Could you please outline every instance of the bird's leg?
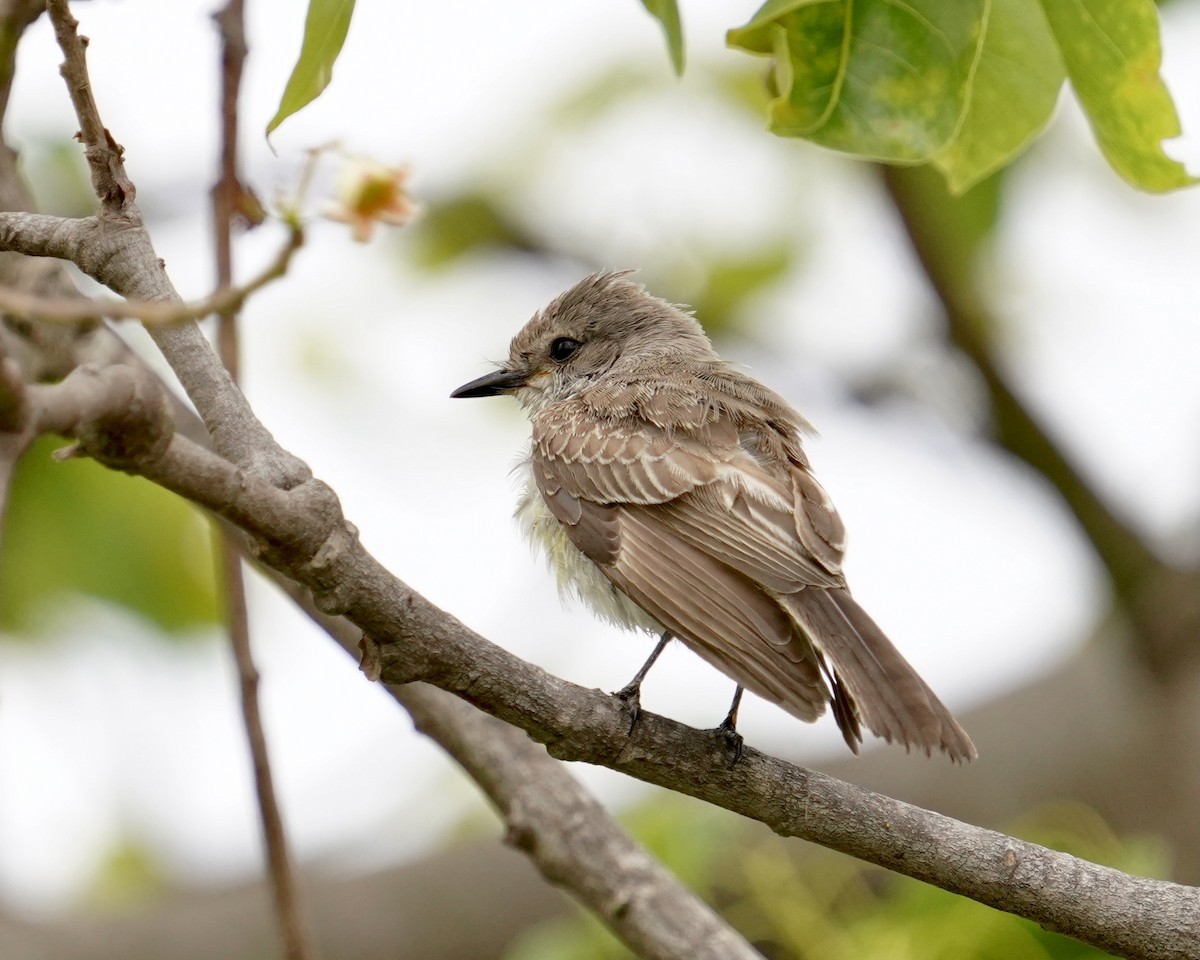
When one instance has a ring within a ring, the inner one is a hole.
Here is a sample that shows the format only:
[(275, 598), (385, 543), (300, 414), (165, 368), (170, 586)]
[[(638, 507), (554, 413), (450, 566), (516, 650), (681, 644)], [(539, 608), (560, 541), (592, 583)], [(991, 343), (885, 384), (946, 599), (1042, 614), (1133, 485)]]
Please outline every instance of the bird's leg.
[(613, 695), (626, 702), (631, 712), (631, 719), (629, 731), (631, 735), (640, 714), (640, 685), (649, 671), (673, 637), (669, 629), (662, 634), (656, 646), (649, 657), (628, 684)]
[(732, 768), (742, 756), (744, 739), (736, 732), (736, 725), (738, 712), (743, 693), (743, 687), (739, 684), (736, 689), (730, 708), (725, 718), (717, 729), (733, 752)]

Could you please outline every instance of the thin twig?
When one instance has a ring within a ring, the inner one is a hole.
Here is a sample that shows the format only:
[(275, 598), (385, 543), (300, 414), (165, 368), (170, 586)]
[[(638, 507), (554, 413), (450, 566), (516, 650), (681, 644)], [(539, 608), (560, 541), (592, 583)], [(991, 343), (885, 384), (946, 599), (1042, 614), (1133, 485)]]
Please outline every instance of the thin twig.
[[(217, 526), (214, 531), (225, 590), (228, 631), (239, 677), (243, 720), (253, 765), (255, 786), (277, 923), (287, 960), (310, 960), (315, 954), (312, 937), (301, 906), (293, 860), (278, 803), (258, 698), (259, 676), (251, 649), (242, 557), (233, 532)], [(233, 284), (232, 235), (237, 199), (243, 193), (237, 173), (238, 95), (246, 52), (243, 0), (231, 0), (214, 16), (221, 38), (222, 62), (222, 131), (221, 172), (213, 191), (214, 246), (218, 289), (231, 289)], [(240, 379), (236, 308), (221, 309), (218, 316), (218, 352), (234, 383)]]
[(122, 148), (103, 125), (93, 94), (86, 64), (87, 38), (77, 34), (78, 23), (70, 13), (66, 0), (47, 0), (47, 10), (53, 25), (57, 41), (65, 56), (61, 71), (67, 86), (80, 126), (78, 137), (84, 145), (94, 190), (99, 198), (105, 215), (132, 213), (137, 216), (136, 207), (132, 206), (136, 191), (124, 168)]
[[(136, 319), (149, 327), (168, 326), (201, 319), (213, 315), (232, 315), (240, 311), (250, 296), (287, 273), (294, 255), (304, 243), (303, 229), (293, 225), (284, 244), (272, 262), (247, 284), (235, 286), (219, 280), (217, 289), (202, 299), (185, 303), (77, 298), (47, 298), (0, 286), (0, 311), (45, 321), (67, 323), (90, 319)], [(37, 234), (31, 234), (25, 223), (20, 223), (4, 238), (13, 242), (0, 242), (0, 249), (19, 249), (14, 241), (21, 240), (19, 251), (28, 255), (53, 255), (48, 245), (36, 243)], [(18, 215), (0, 213), (0, 225)], [(28, 214), (22, 216), (30, 222), (41, 215)]]
[[(238, 146), (238, 100), (244, 64), (247, 53), (245, 33), (243, 0), (230, 0), (214, 17), (220, 33), (222, 74), (220, 119), (221, 133), (220, 175), (213, 189), (216, 267), (218, 286), (231, 286), (233, 279), (232, 250), (231, 236), (239, 198), (243, 192), (237, 168)], [(236, 308), (218, 311), (217, 351), (235, 383), (240, 381), (240, 353), (237, 334)]]
[[(100, 218), (107, 230), (84, 246), (90, 255), (70, 258), (90, 276), (127, 299), (177, 304), (183, 302), (170, 280), (141, 221), (119, 149), (103, 127), (91, 90), (83, 51), (85, 45), (75, 32), (77, 24), (68, 12), (65, 0), (46, 0), (65, 57), (62, 69), (77, 113), (96, 192), (101, 201)], [(198, 409), (217, 449), (250, 473), (267, 478), (284, 488), (304, 482), (310, 475), (307, 465), (281, 448), (257, 418), (195, 323), (188, 322), (149, 330), (150, 334)]]
[(253, 766), (254, 780), (277, 925), (287, 960), (306, 960), (315, 956), (310, 928), (305, 919), (287, 836), (278, 804), (258, 698), (260, 676), (252, 657), (241, 554), (231, 532), (217, 527), (214, 534), (226, 601), (226, 616), (231, 646), (238, 674), (242, 717)]

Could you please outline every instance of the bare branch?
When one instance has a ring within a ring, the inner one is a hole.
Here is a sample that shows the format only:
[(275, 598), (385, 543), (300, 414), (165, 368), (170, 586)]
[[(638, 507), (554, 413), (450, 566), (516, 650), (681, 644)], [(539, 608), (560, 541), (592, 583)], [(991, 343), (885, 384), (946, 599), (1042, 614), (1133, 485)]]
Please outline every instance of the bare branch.
[(442, 745), (488, 795), (506, 822), (508, 842), (526, 853), (549, 880), (564, 887), (598, 915), (638, 956), (655, 960), (736, 960), (761, 956), (711, 912), (695, 895), (680, 886), (663, 866), (613, 824), (599, 803), (559, 766), (557, 776), (546, 777), (546, 766), (555, 762), (516, 730), (423, 683), (388, 688), (413, 717), (418, 729)]
[(301, 902), (294, 864), (276, 794), (258, 696), (260, 676), (252, 657), (241, 554), (230, 531), (216, 527), (214, 534), (217, 544), (215, 553), (222, 577), (230, 642), (238, 672), (242, 715), (253, 768), (254, 779), (276, 921), (288, 960), (308, 960), (316, 955), (310, 929)]
[[(229, 637), (239, 675), (243, 721), (254, 770), (254, 780), (277, 925), (288, 960), (309, 960), (315, 953), (311, 931), (301, 903), (294, 864), (277, 799), (259, 703), (259, 675), (252, 654), (241, 554), (233, 531), (218, 527), (214, 532), (219, 545), (216, 552), (224, 586)], [(232, 288), (232, 231), (237, 202), (242, 193), (236, 170), (237, 153), (238, 93), (247, 50), (244, 37), (244, 12), (242, 0), (229, 0), (214, 18), (220, 31), (223, 72), (221, 113), (222, 125), (221, 171), (213, 191), (215, 257), (218, 289)], [(221, 359), (235, 384), (239, 379), (239, 348), (235, 313), (241, 304), (230, 304), (218, 312), (218, 346)]]
[[(495, 806), (506, 823), (506, 840), (524, 851), (547, 880), (563, 886), (607, 924), (614, 933), (641, 956), (717, 960), (759, 957), (748, 944), (623, 831), (557, 760), (515, 728), (488, 717), (459, 700), (426, 684), (387, 684), (386, 689), (412, 715), (418, 729), (443, 747), (468, 773)], [(359, 655), (362, 633), (343, 617), (324, 614), (316, 608), (308, 591), (270, 567), (260, 567), (295, 603), (353, 657)]]
[[(221, 91), (221, 143), (219, 176), (212, 192), (214, 219), (217, 279), (218, 285), (231, 285), (233, 280), (232, 245), (232, 228), (246, 193), (237, 171), (238, 99), (247, 49), (242, 0), (229, 0), (214, 17), (221, 37), (222, 86)], [(235, 383), (239, 380), (240, 361), (236, 329), (236, 308), (219, 312), (217, 338), (218, 352)]]
[[(323, 610), (344, 615), (381, 644), (383, 679), (392, 684), (424, 679), (525, 730), (555, 757), (597, 763), (757, 818), (782, 834), (804, 837), (961, 893), (1131, 958), (1185, 958), (1200, 954), (1200, 890), (1128, 875), (934, 814), (785, 763), (748, 748), (733, 769), (726, 767), (723, 741), (646, 712), (631, 737), (625, 707), (613, 698), (566, 683), (488, 643), (395, 578), (362, 548), (332, 492), (289, 455), (280, 451), (245, 403), (192, 325), (158, 331), (160, 342), (204, 417), (227, 460), (171, 433), (166, 406), (143, 397), (127, 368), (79, 371), (57, 386), (27, 389), (27, 417), (77, 436), (81, 450), (114, 467), (137, 472), (219, 513), (248, 531), (263, 560), (308, 587)], [(85, 130), (84, 139), (96, 152), (93, 173), (107, 214), (119, 207), (129, 229), (103, 251), (112, 265), (109, 287), (133, 299), (178, 300), (137, 220), (115, 144)], [(255, 454), (268, 450), (283, 469), (265, 469)], [(64, 51), (82, 67), (82, 44), (73, 55), (64, 41)], [(65, 15), (64, 0), (50, 0)]]
[[(88, 244), (87, 257), (72, 258), (85, 272), (128, 300), (175, 303), (181, 302), (143, 226), (132, 183), (125, 172), (121, 149), (104, 127), (92, 92), (84, 55), (87, 42), (76, 33), (77, 24), (67, 8), (66, 0), (48, 0), (47, 4), (64, 57), (63, 72), (77, 114), (94, 187), (101, 202), (100, 218), (106, 227), (95, 244)], [(218, 450), (230, 459), (286, 488), (301, 483), (311, 475), (305, 464), (281, 449), (258, 420), (193, 322), (162, 328), (149, 331), (200, 412)]]
[[(526, 731), (559, 759), (595, 763), (707, 801), (770, 825), (777, 833), (811, 840), (1022, 916), (1106, 950), (1137, 960), (1195, 957), (1200, 951), (1200, 889), (1129, 875), (927, 811), (762, 754), (750, 747), (731, 770), (722, 739), (645, 712), (631, 737), (625, 707), (618, 699), (559, 680), (478, 636), (386, 571), (359, 543), (330, 489), (315, 479), (286, 492), (247, 475), (219, 457), (177, 436), (161, 454), (159, 445), (116, 442), (80, 423), (85, 451), (114, 466), (136, 472), (208, 508), (247, 530), (263, 561), (310, 588), (320, 609), (345, 616), (382, 645), (383, 680), (391, 684), (423, 679)], [(30, 388), (29, 404), (44, 402), (44, 393), (59, 387)], [(96, 380), (72, 384), (72, 376), (61, 387), (86, 388)], [(120, 461), (112, 456), (123, 449), (136, 454)]]
[[(286, 241), (270, 264), (248, 283), (237, 287), (222, 284), (212, 293), (199, 300), (183, 303), (75, 298), (48, 298), (0, 287), (0, 311), (53, 322), (76, 322), (89, 319), (136, 319), (148, 326), (166, 326), (202, 319), (214, 314), (229, 315), (240, 311), (250, 296), (287, 273), (294, 255), (304, 243), (304, 231), (293, 225)], [(0, 213), (0, 250), (11, 250), (31, 256), (48, 256), (86, 263), (90, 260), (84, 250), (95, 243), (95, 219), (73, 220), (28, 213)]]
[(124, 169), (122, 148), (103, 125), (92, 91), (87, 69), (85, 53), (88, 41), (77, 33), (78, 23), (70, 13), (66, 0), (47, 0), (46, 7), (54, 27), (56, 38), (64, 55), (61, 72), (67, 86), (80, 126), (78, 137), (84, 145), (94, 190), (100, 199), (105, 215), (130, 214), (140, 222), (140, 217), (133, 203), (136, 192)]

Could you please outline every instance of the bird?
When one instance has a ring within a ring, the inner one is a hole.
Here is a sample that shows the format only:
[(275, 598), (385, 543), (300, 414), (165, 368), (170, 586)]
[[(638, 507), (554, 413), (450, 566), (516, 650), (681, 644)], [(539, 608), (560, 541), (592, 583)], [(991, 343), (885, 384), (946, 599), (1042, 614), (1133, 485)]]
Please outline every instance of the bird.
[(675, 638), (737, 683), (734, 704), (721, 727), (732, 736), (743, 687), (807, 723), (830, 709), (848, 747), (857, 754), (864, 726), (878, 737), (930, 755), (937, 750), (959, 763), (978, 756), (969, 735), (851, 594), (843, 572), (845, 528), (830, 498), (814, 477), (802, 441), (813, 429), (780, 395), (719, 356), (692, 312), (652, 295), (624, 269), (592, 273), (555, 298), (513, 337), (507, 362), (451, 392), (453, 399), (513, 395), (528, 413), (532, 430), (516, 518), (528, 541), (544, 554), (564, 593), (577, 596), (605, 621), (662, 635), (655, 652), (620, 695), (632, 701), (636, 722), (640, 681), (669, 640)]

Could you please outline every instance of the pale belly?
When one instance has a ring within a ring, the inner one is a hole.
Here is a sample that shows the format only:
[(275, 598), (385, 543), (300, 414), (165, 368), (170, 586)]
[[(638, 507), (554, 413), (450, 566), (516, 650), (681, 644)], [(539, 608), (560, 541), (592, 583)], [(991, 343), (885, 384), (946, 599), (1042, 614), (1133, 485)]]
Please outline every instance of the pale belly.
[(572, 544), (563, 526), (550, 511), (536, 486), (528, 460), (517, 467), (524, 480), (523, 491), (519, 499), (515, 514), (520, 529), (535, 551), (541, 553), (556, 577), (560, 594), (565, 599), (571, 597), (579, 598), (599, 617), (618, 626), (629, 629), (643, 629), (659, 633), (665, 630), (661, 625), (615, 587), (593, 562)]

